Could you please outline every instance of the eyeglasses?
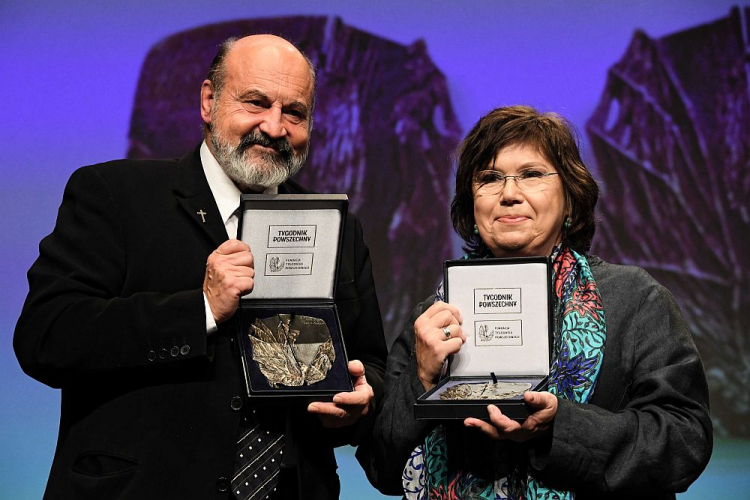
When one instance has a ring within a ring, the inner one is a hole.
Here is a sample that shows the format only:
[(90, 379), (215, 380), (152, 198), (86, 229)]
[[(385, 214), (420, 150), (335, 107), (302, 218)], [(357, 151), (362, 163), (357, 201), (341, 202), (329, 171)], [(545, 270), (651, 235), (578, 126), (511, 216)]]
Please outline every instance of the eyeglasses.
[(527, 193), (542, 191), (546, 187), (550, 176), (559, 175), (555, 172), (546, 172), (539, 170), (529, 169), (517, 175), (506, 175), (496, 170), (483, 170), (476, 173), (473, 177), (475, 192), (480, 195), (496, 195), (503, 191), (509, 178), (513, 178), (518, 188)]

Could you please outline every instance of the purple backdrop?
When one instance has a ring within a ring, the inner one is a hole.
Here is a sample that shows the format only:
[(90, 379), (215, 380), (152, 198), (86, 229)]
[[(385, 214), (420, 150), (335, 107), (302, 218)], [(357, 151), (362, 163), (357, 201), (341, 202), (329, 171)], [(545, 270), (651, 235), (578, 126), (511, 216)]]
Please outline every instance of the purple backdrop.
[[(77, 166), (125, 156), (140, 69), (150, 48), (174, 33), (209, 24), (240, 19), (294, 15), (338, 16), (344, 24), (402, 46), (420, 46), (443, 77), (459, 133), (466, 130), (484, 113), (497, 105), (525, 103), (568, 116), (582, 133), (585, 158), (592, 165), (630, 148), (621, 128), (628, 111), (641, 118), (644, 114), (618, 100), (622, 113), (611, 112), (612, 96), (617, 94), (610, 67), (622, 73), (639, 54), (631, 45), (637, 28), (644, 34), (635, 40), (656, 46), (658, 67), (663, 74), (677, 74), (681, 89), (686, 89), (682, 108), (693, 109), (698, 117), (716, 107), (707, 99), (706, 68), (690, 57), (714, 42), (720, 45), (704, 62), (730, 55), (719, 41), (696, 31), (682, 38), (685, 49), (672, 49), (677, 41), (654, 42), (670, 34), (729, 16), (731, 6), (743, 2), (669, 0), (628, 2), (484, 1), (461, 4), (447, 0), (429, 2), (318, 2), (291, 1), (283, 5), (251, 4), (240, 1), (222, 2), (221, 7), (187, 7), (182, 1), (134, 1), (115, 6), (100, 3), (5, 0), (0, 7), (0, 66), (7, 90), (3, 100), (8, 111), (2, 126), (3, 180), (0, 202), (0, 250), (9, 271), (0, 295), (1, 361), (0, 462), (4, 469), (0, 498), (40, 498), (56, 440), (59, 395), (21, 374), (11, 350), (12, 331), (27, 289), (24, 274), (36, 255), (38, 241), (51, 230), (65, 181)], [(707, 168), (676, 174), (674, 185), (689, 186), (697, 192), (694, 199), (706, 206), (695, 219), (708, 229), (717, 223), (709, 214), (720, 207), (732, 235), (746, 234), (748, 216), (744, 206), (748, 191), (747, 114), (739, 113), (727, 130), (739, 133), (731, 165), (712, 137), (701, 135), (700, 130), (718, 131), (712, 124), (691, 118), (688, 123), (699, 123), (697, 135), (676, 134), (690, 147), (705, 143)], [(690, 317), (700, 328), (702, 350), (732, 336), (727, 350), (741, 366), (747, 366), (746, 289), (732, 270), (742, 266), (742, 237), (713, 239), (709, 230), (705, 240), (715, 242), (718, 276), (735, 292), (722, 295), (738, 301), (703, 322)], [(750, 485), (744, 473), (750, 461), (746, 441), (720, 441), (709, 469), (684, 497), (708, 497), (720, 486), (725, 498), (743, 498)], [(711, 349), (713, 401), (739, 400), (730, 413), (746, 407), (748, 370), (713, 370), (724, 354)], [(617, 169), (623, 179), (610, 178), (605, 164), (597, 166), (606, 188), (631, 184), (635, 190), (646, 184), (657, 196), (664, 188), (647, 181), (649, 155), (634, 156), (633, 170)], [(747, 23), (722, 27), (722, 35), (734, 35), (739, 61), (727, 80), (741, 86), (747, 107)], [(427, 219), (448, 223), (447, 208), (450, 195), (442, 187), (417, 204), (409, 227), (419, 228), (419, 212)], [(345, 497), (378, 498), (365, 484), (348, 450), (340, 455)], [(419, 162), (405, 162), (400, 175), (386, 179), (396, 192), (413, 178), (426, 183), (431, 176)], [(614, 213), (603, 212), (603, 224), (609, 224), (599, 235), (614, 243), (633, 232)], [(389, 265), (376, 262), (379, 291), (385, 301), (398, 292)], [(675, 245), (663, 234), (643, 232), (639, 225), (635, 243), (654, 242), (654, 253)], [(597, 122), (610, 133), (611, 150), (601, 148), (584, 133), (588, 119), (591, 138)], [(711, 284), (697, 296), (703, 312), (716, 312)], [(701, 268), (698, 260), (675, 259), (668, 263), (686, 275)], [(603, 245), (599, 248), (609, 258), (642, 262), (637, 252), (627, 254)], [(185, 114), (185, 127), (199, 129), (198, 96), (200, 81), (195, 81), (195, 114)], [(619, 198), (643, 218), (654, 214), (650, 206), (642, 207), (637, 199)], [(365, 236), (384, 253), (380, 230), (374, 225)], [(361, 201), (358, 211), (375, 210), (370, 194)], [(425, 276), (420, 286), (427, 288), (440, 277), (438, 267), (433, 277)], [(456, 240), (443, 252), (458, 256)], [(688, 239), (699, 250), (703, 233)], [(723, 428), (743, 428), (730, 422), (720, 422)], [(660, 94), (646, 92), (651, 102)]]

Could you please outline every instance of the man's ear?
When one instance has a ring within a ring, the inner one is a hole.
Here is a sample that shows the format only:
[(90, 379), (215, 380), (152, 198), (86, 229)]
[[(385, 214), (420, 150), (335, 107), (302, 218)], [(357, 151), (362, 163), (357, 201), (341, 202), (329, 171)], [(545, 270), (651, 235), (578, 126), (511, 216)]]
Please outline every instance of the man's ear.
[(216, 97), (211, 81), (207, 79), (202, 83), (201, 90), (201, 102), (200, 106), (202, 119), (207, 126), (210, 126), (211, 122), (211, 111), (214, 104), (214, 100)]

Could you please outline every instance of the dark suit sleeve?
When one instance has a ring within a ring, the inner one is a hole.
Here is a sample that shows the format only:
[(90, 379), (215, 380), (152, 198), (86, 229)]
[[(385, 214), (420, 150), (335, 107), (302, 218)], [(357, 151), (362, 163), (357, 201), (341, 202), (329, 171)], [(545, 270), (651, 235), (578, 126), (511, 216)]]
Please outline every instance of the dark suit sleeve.
[[(647, 287), (633, 287), (617, 301), (621, 308), (635, 302), (632, 327), (620, 332), (617, 326), (608, 324), (606, 356), (632, 358), (632, 375), (622, 374), (626, 387), (623, 401), (617, 411), (609, 411), (591, 404), (580, 404), (561, 399), (554, 423), (552, 439), (537, 444), (543, 447), (532, 450), (531, 463), (539, 472), (539, 477), (567, 489), (598, 492), (625, 491), (657, 493), (685, 491), (706, 466), (712, 450), (712, 430), (708, 410), (708, 388), (702, 364), (687, 327), (672, 296), (664, 287), (651, 280)], [(610, 335), (614, 345), (617, 349), (610, 349)]]
[(358, 219), (354, 219), (355, 223), (355, 261), (357, 294), (360, 305), (360, 313), (355, 327), (350, 337), (351, 359), (359, 359), (365, 365), (367, 382), (372, 386), (375, 395), (374, 405), (378, 405), (382, 399), (383, 391), (383, 381), (387, 352), (381, 315), (372, 272), (372, 266), (369, 251), (364, 241), (362, 227)]
[(388, 356), (385, 378), (385, 392), (383, 404), (378, 414), (371, 439), (367, 447), (361, 447), (358, 457), (371, 483), (383, 493), (397, 495), (403, 494), (401, 478), (404, 467), (414, 448), (423, 442), (428, 429), (428, 422), (414, 420), (413, 405), (425, 391), (421, 382), (418, 378), (414, 353), (415, 334), (413, 325), (417, 318), (434, 302), (434, 298), (430, 298), (415, 309), (392, 346)]
[[(127, 244), (122, 225), (120, 208), (107, 184), (95, 168), (84, 167), (73, 174), (66, 188), (54, 231), (40, 243), (40, 256), (28, 273), (30, 290), (15, 331), (14, 346), (19, 362), (26, 373), (52, 387), (60, 387), (73, 377), (143, 366), (154, 366), (206, 355), (207, 347), (203, 301), (201, 289), (172, 293), (146, 292), (123, 296), (122, 291), (128, 279), (128, 269), (140, 263), (128, 262)], [(175, 346), (181, 351), (176, 357), (170, 353)]]
[(364, 241), (361, 223), (355, 216), (350, 214), (347, 219), (343, 248), (344, 257), (340, 271), (344, 279), (337, 284), (336, 301), (342, 325), (348, 360), (359, 360), (364, 364), (366, 381), (372, 386), (375, 396), (366, 415), (358, 420), (355, 425), (333, 430), (326, 430), (330, 435), (330, 442), (335, 446), (347, 444), (358, 445), (369, 436), (373, 424), (376, 411), (382, 400), (383, 388), (383, 378), (387, 353), (381, 316), (372, 271), (372, 265), (368, 249)]

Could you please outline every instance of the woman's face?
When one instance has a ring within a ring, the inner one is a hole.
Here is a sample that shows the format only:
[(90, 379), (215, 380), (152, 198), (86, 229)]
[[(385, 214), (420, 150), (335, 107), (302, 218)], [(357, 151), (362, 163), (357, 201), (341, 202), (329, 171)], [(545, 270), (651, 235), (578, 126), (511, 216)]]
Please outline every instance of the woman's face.
[(562, 182), (559, 175), (542, 176), (546, 173), (557, 173), (556, 169), (532, 146), (520, 144), (506, 146), (499, 151), (493, 164), (487, 165), (486, 170), (495, 170), (505, 175), (514, 176), (537, 177), (542, 180), (536, 187), (520, 189), (516, 179), (507, 179), (503, 189), (481, 188), (477, 182), (473, 183), (474, 203), (474, 217), (480, 236), (495, 257), (504, 257), (549, 255), (555, 245), (560, 242), (565, 208), (565, 199)]

